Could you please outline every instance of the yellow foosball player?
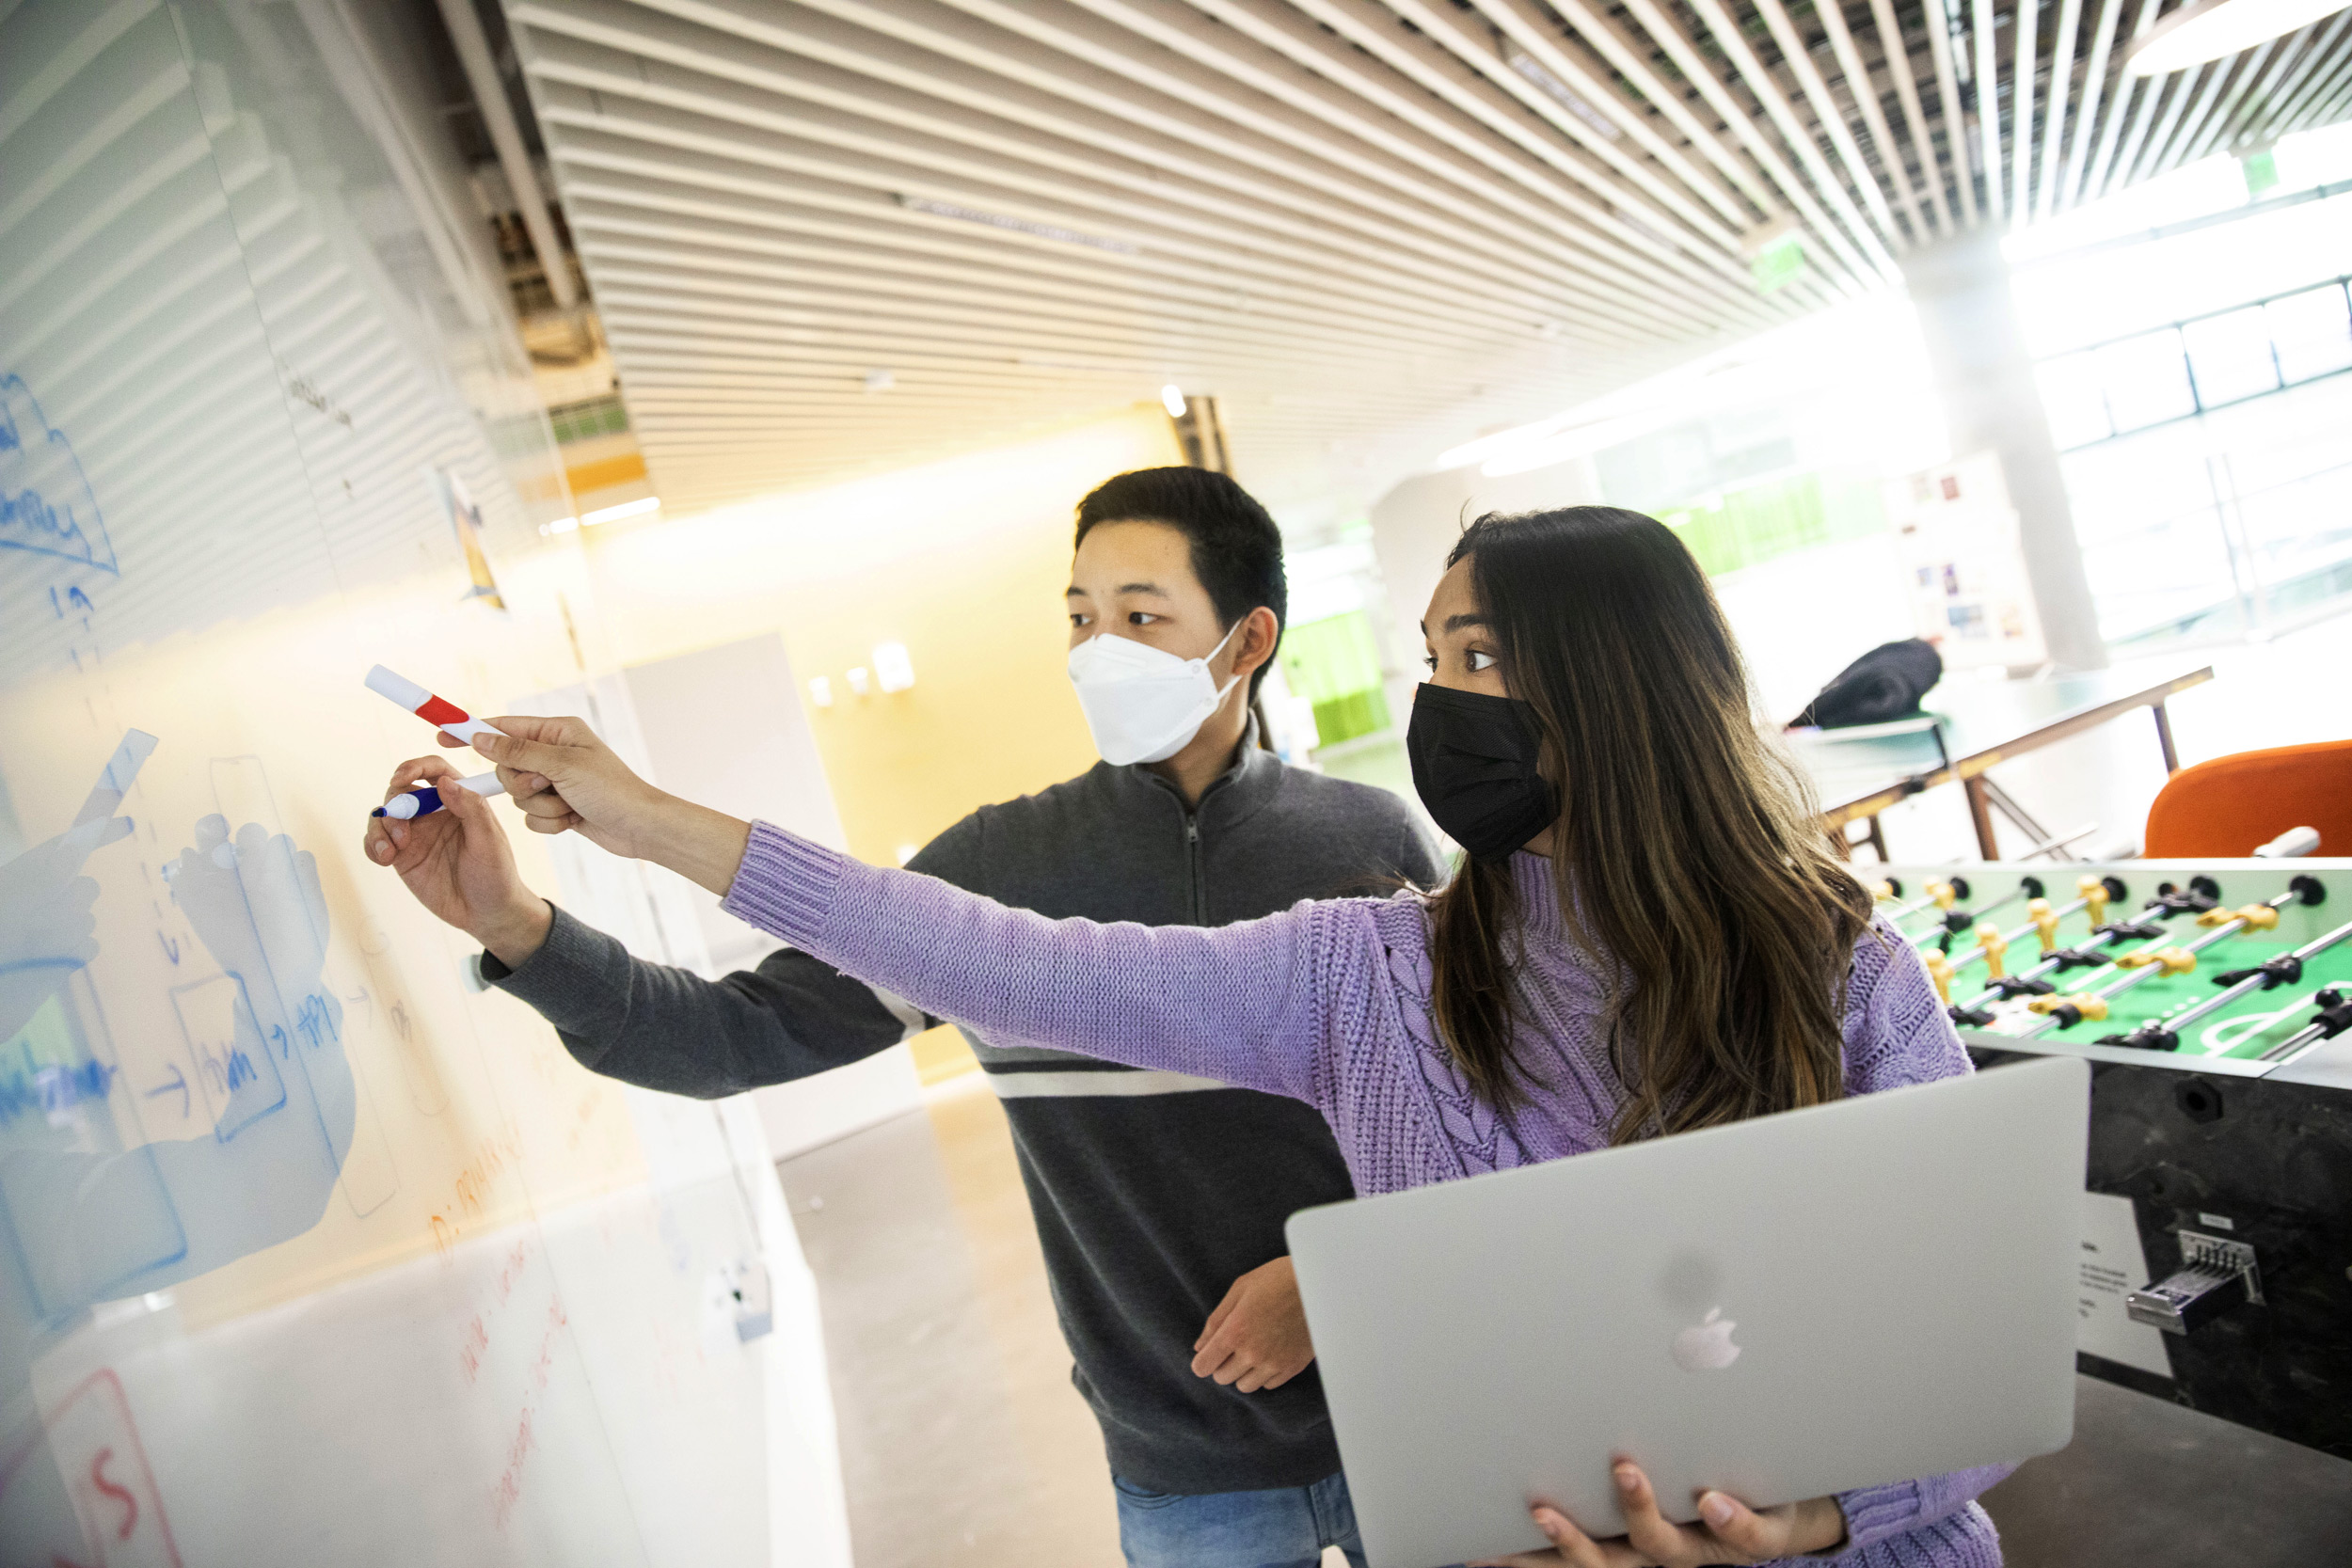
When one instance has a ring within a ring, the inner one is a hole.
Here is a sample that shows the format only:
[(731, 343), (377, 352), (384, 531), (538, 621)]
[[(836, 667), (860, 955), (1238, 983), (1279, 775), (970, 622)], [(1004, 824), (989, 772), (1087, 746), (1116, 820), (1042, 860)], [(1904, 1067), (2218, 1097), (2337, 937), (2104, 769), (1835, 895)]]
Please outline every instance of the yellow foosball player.
[(2086, 1021), (2104, 1021), (2109, 1013), (2106, 1001), (2102, 995), (2086, 992), (2035, 997), (2028, 1002), (2028, 1009), (2049, 1020), (2046, 1028), (2068, 1028)]
[[(2185, 944), (2162, 942), (2163, 927), (2153, 921), (2105, 927), (2110, 935), (2128, 929), (2133, 936), (2155, 938), (2149, 945), (2108, 958), (2114, 977), (2074, 995), (2037, 997), (2027, 1006), (2044, 1020), (2024, 1033), (2024, 1038), (2105, 1018), (2111, 1000), (2159, 976), (2186, 975), (2197, 971), (2200, 953), (2244, 932), (2277, 928), (2280, 910), (2290, 903), (2317, 903), (2320, 885), (2307, 878), (2296, 878), (2285, 892), (2267, 901), (2227, 909), (2204, 892), (2167, 889), (2142, 912), (2168, 915), (2194, 912), (2203, 934)], [(2178, 1018), (2100, 1041), (2150, 1049), (2177, 1050)], [(2236, 987), (2257, 973), (2268, 974), (2269, 964), (2222, 977), (2223, 985)]]
[(1941, 999), (1948, 1006), (1950, 1002), (1950, 988), (1955, 967), (1949, 958), (1939, 952), (1930, 952), (1923, 956), (1923, 961)]
[(2101, 878), (2086, 876), (2079, 879), (2077, 891), (2083, 898), (2090, 926), (2095, 929), (2106, 923), (2106, 912), (2109, 898), (2109, 891)]
[(1979, 946), (1982, 954), (1988, 979), (1997, 981), (2004, 978), (2003, 959), (2008, 946), (2007, 938), (1996, 924), (1986, 922), (1977, 927), (1976, 935)]

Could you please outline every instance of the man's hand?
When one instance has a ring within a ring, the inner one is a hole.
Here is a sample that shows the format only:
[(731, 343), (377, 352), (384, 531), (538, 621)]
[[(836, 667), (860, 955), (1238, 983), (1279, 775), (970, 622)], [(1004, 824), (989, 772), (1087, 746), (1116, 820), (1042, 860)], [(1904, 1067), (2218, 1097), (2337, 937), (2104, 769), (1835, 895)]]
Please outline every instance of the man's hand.
[(1727, 1494), (1710, 1489), (1697, 1498), (1701, 1523), (1680, 1526), (1663, 1519), (1645, 1474), (1629, 1460), (1619, 1459), (1613, 1470), (1625, 1533), (1595, 1540), (1558, 1509), (1539, 1502), (1530, 1510), (1534, 1523), (1554, 1544), (1549, 1550), (1514, 1555), (1476, 1568), (1710, 1568), (1714, 1565), (1759, 1563), (1829, 1550), (1843, 1544), (1847, 1534), (1843, 1514), (1835, 1497), (1820, 1497), (1761, 1511), (1752, 1510)]
[(1311, 1364), (1314, 1354), (1291, 1258), (1284, 1255), (1238, 1277), (1211, 1315), (1196, 1343), (1192, 1371), (1246, 1393), (1280, 1386)]
[(362, 846), (372, 863), (391, 866), (419, 901), (442, 921), (468, 932), (508, 967), (517, 967), (539, 948), (553, 919), (548, 906), (521, 881), (506, 837), (487, 800), (458, 785), (459, 771), (445, 758), (430, 756), (408, 760), (394, 770), (386, 800), (421, 783), (437, 785), (444, 809), (408, 821), (371, 816)]

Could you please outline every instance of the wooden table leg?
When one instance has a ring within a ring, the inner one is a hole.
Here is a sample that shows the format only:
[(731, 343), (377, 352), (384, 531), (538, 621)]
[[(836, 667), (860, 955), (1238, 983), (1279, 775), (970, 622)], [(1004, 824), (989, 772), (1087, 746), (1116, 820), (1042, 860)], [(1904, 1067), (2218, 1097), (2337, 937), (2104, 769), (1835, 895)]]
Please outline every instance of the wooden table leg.
[(1963, 780), (1965, 794), (1981, 857), (1988, 861), (1997, 860), (1999, 856), (1989, 796), (1979, 775)]
[(1880, 816), (1874, 813), (1867, 818), (1868, 828), (1867, 840), (1873, 847), (1882, 865), (1891, 860), (1883, 834)]
[(2162, 702), (2156, 702), (2152, 708), (2164, 762), (2169, 775), (2181, 769), (2169, 720), (2167, 705)]

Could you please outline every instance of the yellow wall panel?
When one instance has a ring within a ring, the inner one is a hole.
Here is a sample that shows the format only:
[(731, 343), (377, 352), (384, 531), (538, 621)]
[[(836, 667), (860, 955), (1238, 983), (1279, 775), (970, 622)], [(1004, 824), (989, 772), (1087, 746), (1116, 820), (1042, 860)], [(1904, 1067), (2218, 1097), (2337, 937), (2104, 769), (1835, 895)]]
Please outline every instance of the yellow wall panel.
[[(767, 632), (781, 632), (808, 704), (807, 677), (828, 676), (835, 702), (808, 712), (851, 849), (865, 859), (887, 864), (981, 804), (1035, 790), (1086, 769), (1095, 753), (1067, 681), (1064, 608), (1074, 505), (1087, 491), (1116, 473), (1178, 460), (1166, 416), (1148, 406), (1009, 447), (843, 484), (622, 531), (582, 533), (619, 662), (637, 664)], [(855, 697), (844, 678), (849, 668), (870, 665), (875, 643), (904, 643), (917, 678), (908, 691)], [(691, 781), (662, 781), (691, 795)]]

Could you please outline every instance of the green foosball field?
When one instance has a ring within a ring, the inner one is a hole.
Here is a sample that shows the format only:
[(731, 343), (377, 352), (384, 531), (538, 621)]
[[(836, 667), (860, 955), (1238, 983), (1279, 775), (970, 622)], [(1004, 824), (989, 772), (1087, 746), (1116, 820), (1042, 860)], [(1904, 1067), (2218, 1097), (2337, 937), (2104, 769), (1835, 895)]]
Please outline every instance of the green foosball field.
[(1881, 878), (1879, 910), (1922, 954), (1965, 1038), (1988, 1046), (2155, 1056), (2231, 1074), (2263, 1075), (2328, 1048), (2340, 1034), (2352, 1049), (2352, 863), (2280, 861), (2039, 866), (1989, 863), (1938, 868), (1858, 867)]
[(2092, 1061), (2078, 1298), (2078, 1370), (2352, 1460), (2352, 859), (1854, 867), (1885, 882), (1878, 910), (1921, 951), (1978, 1068), (1996, 1072), (2026, 1053), (2072, 1053)]

